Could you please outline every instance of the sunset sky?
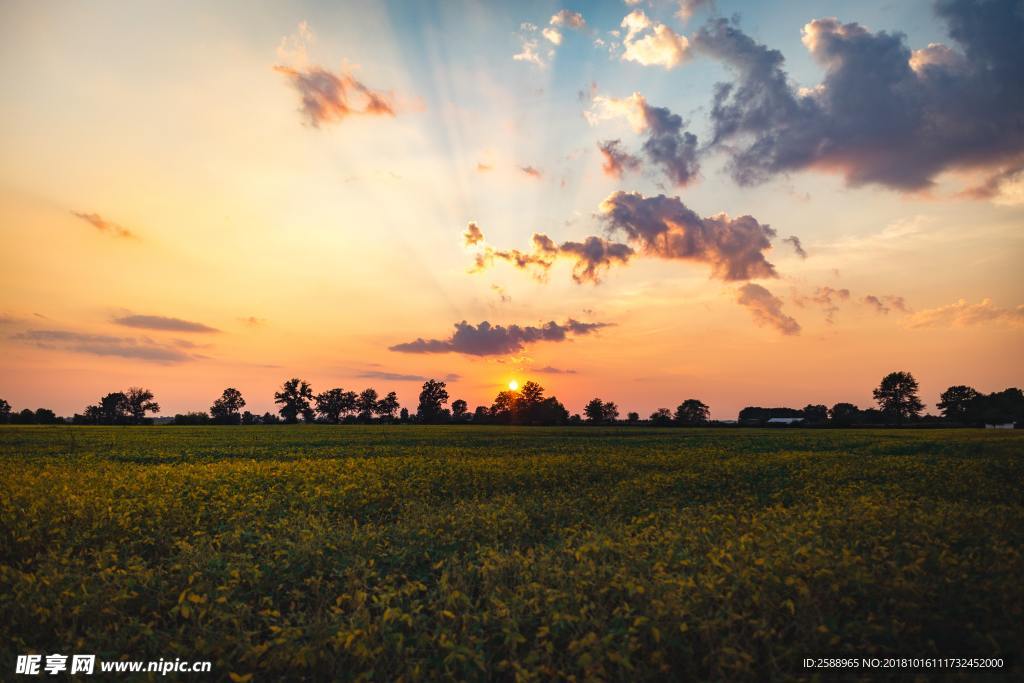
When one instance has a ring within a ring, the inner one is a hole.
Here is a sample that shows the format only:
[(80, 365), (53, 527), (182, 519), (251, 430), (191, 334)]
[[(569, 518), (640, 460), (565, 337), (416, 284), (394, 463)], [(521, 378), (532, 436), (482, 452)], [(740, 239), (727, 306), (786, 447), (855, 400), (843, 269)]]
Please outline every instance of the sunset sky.
[(15, 409), (48, 407), (69, 416), (106, 393), (135, 385), (151, 388), (167, 414), (206, 409), (227, 385), (240, 389), (254, 412), (273, 410), (272, 393), (287, 377), (303, 377), (315, 388), (394, 390), (411, 411), (424, 378), (446, 379), (451, 397), (486, 405), (512, 379), (538, 381), (576, 413), (595, 395), (646, 415), (694, 396), (710, 405), (713, 418), (730, 419), (745, 405), (871, 404), (871, 390), (889, 370), (914, 372), (929, 410), (950, 384), (969, 384), (984, 392), (1024, 385), (1024, 38), (1022, 2), (728, 2), (485, 3), (452, 1), (366, 3), (4, 2), (0, 8), (0, 393)]

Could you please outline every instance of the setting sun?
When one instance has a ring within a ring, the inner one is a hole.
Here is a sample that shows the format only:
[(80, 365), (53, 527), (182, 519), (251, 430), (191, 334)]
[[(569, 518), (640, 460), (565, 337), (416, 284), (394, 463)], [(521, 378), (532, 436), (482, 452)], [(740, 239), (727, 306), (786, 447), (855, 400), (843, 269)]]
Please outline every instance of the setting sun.
[(511, 380), (508, 384), (508, 388), (512, 391), (517, 391), (519, 387), (519, 383), (515, 380)]

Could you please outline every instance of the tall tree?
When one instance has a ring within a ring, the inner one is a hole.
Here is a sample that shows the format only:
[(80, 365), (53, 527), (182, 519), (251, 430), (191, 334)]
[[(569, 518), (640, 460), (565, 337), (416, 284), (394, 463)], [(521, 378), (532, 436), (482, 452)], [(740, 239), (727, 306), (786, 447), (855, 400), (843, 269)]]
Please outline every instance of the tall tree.
[(141, 424), (145, 422), (147, 412), (160, 413), (160, 405), (154, 400), (154, 395), (150, 390), (138, 387), (131, 387), (124, 394), (128, 413), (133, 424)]
[(970, 417), (971, 408), (977, 401), (980, 395), (973, 387), (962, 385), (956, 385), (950, 387), (940, 395), (940, 401), (936, 404), (946, 419), (957, 421), (967, 421)]
[(340, 422), (343, 416), (355, 410), (357, 395), (352, 391), (347, 392), (340, 388), (334, 388), (315, 395), (316, 411), (324, 421), (336, 424)]
[(709, 406), (696, 399), (687, 399), (678, 406), (674, 415), (675, 421), (681, 425), (689, 426), (703, 424), (707, 422), (709, 417)]
[(312, 422), (314, 412), (310, 403), (313, 399), (313, 393), (309, 384), (298, 378), (293, 378), (284, 382), (280, 391), (274, 393), (274, 403), (282, 406), (277, 410), (287, 424), (297, 424), (300, 414), (306, 422)]
[(806, 422), (814, 424), (824, 424), (828, 418), (828, 410), (827, 406), (820, 404), (808, 404), (802, 411)]
[(235, 388), (229, 387), (223, 391), (221, 397), (214, 401), (210, 409), (210, 414), (214, 423), (221, 424), (240, 424), (242, 420), (240, 412), (246, 403), (240, 391)]
[(519, 395), (520, 401), (527, 406), (539, 404), (544, 398), (544, 388), (536, 382), (528, 381), (519, 389)]
[(917, 395), (918, 389), (918, 381), (908, 372), (898, 371), (890, 373), (883, 378), (879, 386), (873, 390), (873, 395), (883, 413), (895, 421), (898, 425), (909, 419), (917, 418), (924, 406)]
[(4, 399), (0, 399), (0, 424), (7, 423), (9, 420), (11, 413), (11, 407), (9, 403)]
[(659, 426), (665, 426), (671, 424), (673, 418), (671, 411), (667, 408), (659, 408), (650, 415), (649, 419), (652, 424)]
[(443, 415), (443, 408), (447, 403), (449, 398), (445, 382), (431, 379), (425, 382), (419, 395), (419, 402), (417, 410), (417, 415), (421, 421), (428, 423), (439, 421)]
[(619, 411), (617, 405), (613, 402), (604, 402), (602, 408), (602, 421), (610, 423), (614, 423), (617, 419), (619, 415)]
[(383, 418), (390, 420), (394, 419), (395, 414), (400, 407), (396, 392), (392, 391), (385, 395), (377, 404), (376, 413)]
[(366, 421), (371, 421), (377, 409), (378, 399), (378, 394), (376, 390), (372, 388), (367, 388), (360, 393), (356, 401), (356, 407), (360, 419)]
[(585, 405), (584, 414), (587, 420), (592, 423), (601, 423), (604, 419), (604, 402), (598, 398), (594, 398)]

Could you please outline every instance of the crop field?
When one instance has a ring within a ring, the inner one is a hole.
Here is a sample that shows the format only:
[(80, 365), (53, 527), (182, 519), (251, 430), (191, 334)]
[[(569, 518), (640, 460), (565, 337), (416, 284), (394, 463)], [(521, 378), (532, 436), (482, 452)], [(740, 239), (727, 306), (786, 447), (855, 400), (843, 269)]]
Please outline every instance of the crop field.
[[(796, 430), (350, 426), (285, 427), (0, 427), (0, 645), (5, 679), (19, 653), (92, 652), (103, 658), (212, 660), (213, 670), (204, 680), (764, 680), (809, 677), (804, 657), (996, 657), (1005, 659), (1004, 677), (1024, 675), (1024, 437), (1021, 433), (972, 430)], [(976, 678), (978, 671), (961, 671), (953, 677)]]

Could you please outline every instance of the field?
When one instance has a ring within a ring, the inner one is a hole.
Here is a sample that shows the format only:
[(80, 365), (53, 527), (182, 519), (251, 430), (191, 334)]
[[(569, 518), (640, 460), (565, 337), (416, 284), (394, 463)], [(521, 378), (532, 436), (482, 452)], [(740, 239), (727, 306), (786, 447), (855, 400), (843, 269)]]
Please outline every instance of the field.
[(665, 679), (768, 680), (807, 676), (804, 657), (1002, 657), (1005, 676), (1024, 676), (1024, 434), (974, 430), (888, 431), (294, 426), (290, 427), (0, 428), (0, 643), (6, 680), (17, 653), (90, 652), (104, 658), (213, 660), (212, 680), (432, 680)]

